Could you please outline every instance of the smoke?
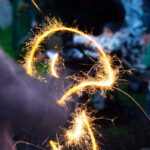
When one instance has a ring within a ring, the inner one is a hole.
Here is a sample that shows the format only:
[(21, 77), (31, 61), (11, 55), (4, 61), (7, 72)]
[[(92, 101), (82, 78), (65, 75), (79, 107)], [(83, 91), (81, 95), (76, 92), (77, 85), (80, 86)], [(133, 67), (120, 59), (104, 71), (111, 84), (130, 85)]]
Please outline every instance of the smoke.
[(26, 75), (25, 71), (20, 67), (14, 64), (14, 63), (1, 49), (0, 52), (0, 149), (7, 150), (12, 150), (12, 143), (9, 133), (9, 129), (11, 122), (21, 122), (21, 120), (27, 120), (35, 123), (36, 124), (40, 123), (47, 131), (49, 135), (50, 135), (54, 134), (60, 125), (64, 125), (65, 122), (67, 118), (68, 114), (65, 110), (56, 103), (56, 97), (57, 99), (60, 94), (60, 90), (59, 93), (55, 88), (54, 84), (54, 80), (50, 80), (48, 84), (41, 83), (41, 82)]

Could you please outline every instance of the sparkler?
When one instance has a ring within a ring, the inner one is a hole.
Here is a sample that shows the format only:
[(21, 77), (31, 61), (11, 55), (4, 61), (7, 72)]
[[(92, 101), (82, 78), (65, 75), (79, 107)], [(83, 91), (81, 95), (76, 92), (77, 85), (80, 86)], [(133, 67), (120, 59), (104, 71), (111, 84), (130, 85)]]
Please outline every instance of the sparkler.
[[(52, 23), (50, 23), (42, 32), (42, 30), (35, 36), (36, 37), (29, 42), (31, 43), (27, 43), (27, 48), (29, 49), (29, 53), (27, 55), (25, 59), (25, 65), (24, 65), (26, 70), (29, 75), (34, 77), (35, 73), (34, 66), (34, 60), (35, 60), (34, 56), (39, 47), (39, 46), (44, 39), (48, 36), (59, 31), (67, 31), (82, 35), (96, 45), (97, 48), (101, 57), (99, 57), (99, 65), (97, 68), (96, 75), (94, 78), (90, 77), (89, 76), (87, 80), (81, 80), (81, 81), (78, 85), (73, 87), (66, 92), (62, 98), (58, 101), (58, 104), (62, 105), (66, 103), (65, 102), (72, 94), (82, 90), (87, 87), (94, 87), (98, 88), (102, 87), (107, 88), (111, 86), (115, 81), (116, 73), (114, 69), (112, 69), (111, 65), (110, 60), (105, 53), (101, 48), (97, 42), (84, 32), (80, 31), (76, 28), (71, 28), (63, 26), (62, 23), (54, 19), (53, 18)], [(83, 111), (80, 115), (82, 116), (80, 118), (79, 116), (74, 120), (75, 125), (73, 129), (75, 133), (68, 131), (66, 131), (68, 144), (74, 143), (75, 146), (79, 144), (82, 141), (80, 141), (83, 137), (84, 135), (84, 139), (86, 137), (88, 137), (87, 134), (88, 131), (90, 137), (93, 149), (93, 150), (97, 150), (98, 148), (97, 143), (96, 145), (96, 140), (92, 131), (90, 121), (93, 119), (86, 115), (87, 114)], [(49, 66), (52, 74), (54, 77), (59, 78), (57, 74), (55, 66), (57, 61), (58, 61), (58, 53), (56, 53)], [(54, 150), (59, 150), (60, 148), (52, 141), (50, 141), (50, 144), (53, 149)], [(86, 148), (88, 146), (87, 145), (88, 141), (86, 144)]]
[[(52, 23), (49, 24), (44, 30), (39, 32), (40, 33), (35, 36), (35, 38), (31, 40), (28, 44), (29, 52), (26, 57), (25, 67), (27, 72), (29, 75), (34, 77), (34, 73), (35, 74), (33, 65), (34, 63), (34, 56), (36, 51), (38, 51), (39, 46), (44, 39), (48, 36), (59, 31), (67, 31), (82, 35), (83, 36), (92, 42), (97, 48), (101, 57), (99, 57), (99, 66), (98, 66), (96, 71), (96, 75), (94, 78), (90, 77), (89, 78), (85, 80), (81, 80), (79, 84), (73, 87), (67, 91), (64, 95), (58, 102), (58, 104), (63, 105), (64, 105), (66, 100), (74, 93), (78, 93), (77, 92), (87, 88), (88, 87), (90, 87), (95, 88), (93, 87), (99, 88), (101, 87), (108, 88), (115, 82), (116, 78), (116, 72), (111, 66), (110, 60), (102, 49), (97, 42), (84, 32), (80, 31), (76, 28), (71, 28), (63, 26), (62, 23), (54, 19)], [(81, 117), (79, 116), (75, 119), (73, 128), (74, 132), (72, 130), (66, 131), (68, 145), (72, 144), (77, 145), (82, 142), (83, 137), (88, 139), (89, 135), (91, 140), (92, 146), (92, 150), (97, 150), (98, 148), (97, 143), (96, 145), (96, 140), (92, 131), (90, 122), (91, 118), (83, 111), (80, 115), (81, 115)], [(51, 72), (54, 77), (59, 78), (57, 74), (55, 66), (56, 62), (58, 59), (58, 53), (56, 53), (50, 64), (50, 68)], [(53, 141), (50, 141), (50, 144), (53, 149), (54, 150), (59, 150), (59, 149)], [(88, 141), (86, 144), (86, 148), (88, 146), (87, 145)], [(89, 133), (88, 135), (87, 137), (87, 132)], [(82, 145), (81, 143), (80, 146)]]
[[(98, 61), (97, 68), (95, 68), (95, 76), (93, 77), (88, 76), (85, 80), (85, 78), (82, 79), (75, 85), (66, 92), (58, 102), (59, 105), (65, 106), (65, 102), (70, 98), (73, 93), (82, 94), (83, 91), (87, 91), (90, 87), (93, 91), (93, 92), (97, 90), (97, 88), (103, 90), (108, 89), (112, 89), (117, 79), (118, 69), (113, 69), (111, 63), (110, 58), (102, 49), (98, 43), (87, 34), (81, 31), (80, 31), (76, 28), (71, 28), (63, 26), (61, 22), (56, 20), (57, 19), (52, 19), (52, 22), (49, 22), (48, 26), (47, 26), (36, 35), (35, 36), (28, 44), (27, 42), (27, 47), (29, 51), (25, 59), (25, 64), (24, 66), (28, 74), (33, 77), (35, 76), (34, 62), (35, 60), (34, 56), (38, 49), (41, 43), (46, 37), (51, 35), (59, 31), (67, 31), (72, 32), (76, 34), (79, 34), (91, 41), (96, 46), (99, 51), (99, 55)], [(69, 146), (72, 142), (72, 144), (77, 145), (81, 142), (80, 140), (82, 139), (84, 134), (82, 133), (89, 133), (93, 149), (93, 150), (97, 150), (98, 148), (97, 143), (96, 145), (96, 140), (93, 133), (91, 127), (91, 123), (88, 121), (93, 119), (88, 116), (87, 117), (83, 110), (81, 117), (82, 115), (81, 119), (79, 116), (74, 122), (74, 128), (73, 126), (74, 133), (69, 131), (66, 131), (67, 135), (67, 142)], [(58, 53), (57, 53), (49, 64), (51, 72), (54, 77), (59, 78), (55, 66), (56, 66), (56, 62), (59, 60)], [(53, 141), (50, 142), (51, 147), (55, 150), (59, 149)], [(85, 124), (86, 126), (86, 131), (85, 128)], [(145, 113), (143, 109), (142, 111)]]
[[(93, 131), (91, 130), (93, 129), (92, 122), (93, 118), (88, 115), (87, 114), (85, 110), (82, 111), (81, 109), (77, 108), (77, 109), (74, 115), (73, 113), (73, 118), (74, 118), (72, 122), (71, 121), (72, 127), (71, 125), (70, 129), (65, 130), (65, 142), (68, 147), (72, 145), (77, 146), (79, 146), (82, 150), (86, 145), (86, 149), (89, 150), (91, 149), (91, 146), (89, 142), (91, 139), (92, 149), (93, 150), (97, 150), (98, 148), (94, 135)], [(50, 144), (53, 149), (54, 150), (58, 150), (59, 148), (57, 148), (56, 144), (52, 141), (50, 141)], [(57, 144), (58, 146), (59, 147), (61, 146)]]

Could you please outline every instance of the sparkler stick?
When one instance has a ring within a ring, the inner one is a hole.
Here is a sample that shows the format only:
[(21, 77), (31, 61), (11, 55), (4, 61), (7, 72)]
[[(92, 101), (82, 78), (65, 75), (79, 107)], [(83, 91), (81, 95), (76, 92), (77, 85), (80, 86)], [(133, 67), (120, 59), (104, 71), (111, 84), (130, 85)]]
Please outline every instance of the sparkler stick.
[(19, 141), (15, 143), (13, 147), (13, 150), (16, 150), (16, 146), (19, 144), (24, 144), (38, 148), (39, 149), (46, 150), (48, 150), (44, 148), (34, 144), (27, 142), (23, 141)]

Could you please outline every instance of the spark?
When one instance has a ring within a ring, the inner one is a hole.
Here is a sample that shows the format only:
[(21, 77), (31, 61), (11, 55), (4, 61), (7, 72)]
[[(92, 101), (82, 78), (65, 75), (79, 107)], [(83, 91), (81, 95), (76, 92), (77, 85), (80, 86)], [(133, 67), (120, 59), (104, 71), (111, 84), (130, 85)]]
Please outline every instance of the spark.
[(39, 7), (34, 0), (31, 0), (34, 5), (43, 16), (44, 16), (44, 14)]
[(67, 134), (68, 139), (72, 141), (72, 140), (77, 139), (78, 140), (80, 135), (84, 133), (82, 133), (83, 131), (82, 130), (83, 126), (83, 122), (81, 118), (77, 118), (74, 125), (75, 125), (75, 132), (74, 133), (69, 131)]
[(136, 100), (127, 93), (124, 91), (118, 88), (114, 87), (113, 88), (121, 92), (127, 96), (138, 106), (148, 119), (149, 121), (150, 119), (150, 118), (145, 111)]

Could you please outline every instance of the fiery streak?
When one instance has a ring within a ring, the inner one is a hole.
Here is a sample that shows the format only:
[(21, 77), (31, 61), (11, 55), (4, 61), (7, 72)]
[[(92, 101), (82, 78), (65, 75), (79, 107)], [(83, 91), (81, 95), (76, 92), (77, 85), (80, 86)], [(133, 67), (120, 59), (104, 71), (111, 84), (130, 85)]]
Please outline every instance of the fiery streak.
[(59, 77), (56, 71), (55, 67), (58, 57), (58, 53), (56, 53), (53, 59), (52, 60), (51, 62), (50, 60), (50, 67), (51, 65), (50, 69), (52, 70), (50, 70), (52, 75), (57, 78), (59, 78)]
[(97, 146), (95, 138), (90, 126), (89, 121), (84, 111), (83, 110), (83, 114), (82, 112), (84, 119), (84, 120), (86, 124), (88, 130), (92, 141), (93, 150), (97, 150)]
[(44, 16), (44, 14), (39, 7), (34, 0), (31, 0), (32, 2), (42, 15)]
[(106, 82), (101, 81), (103, 82), (93, 81), (86, 81), (88, 82), (84, 81), (79, 84), (80, 85), (75, 86), (65, 93), (63, 97), (58, 101), (58, 104), (63, 105), (65, 100), (71, 95), (74, 93), (75, 93), (80, 90), (81, 90), (86, 87), (90, 86), (93, 87), (93, 86), (98, 87), (102, 87), (103, 86), (104, 87), (111, 86), (111, 85), (113, 82), (113, 80), (110, 80)]
[(70, 130), (66, 132), (68, 140), (69, 145), (70, 144), (75, 143), (75, 145), (80, 145), (80, 144), (82, 140), (85, 141), (87, 140), (88, 142), (88, 136), (86, 130), (88, 130), (92, 143), (92, 148), (93, 146), (92, 150), (97, 150), (97, 147), (99, 146), (97, 146), (95, 138), (91, 128), (90, 121), (93, 119), (91, 118), (90, 117), (86, 115), (85, 111), (82, 111), (81, 114), (78, 115), (75, 119), (75, 123), (73, 124), (73, 128)]
[(127, 96), (138, 106), (148, 119), (149, 121), (150, 119), (150, 117), (148, 115), (140, 105), (136, 100), (127, 93), (124, 91), (118, 88), (112, 87), (115, 89), (121, 92)]

